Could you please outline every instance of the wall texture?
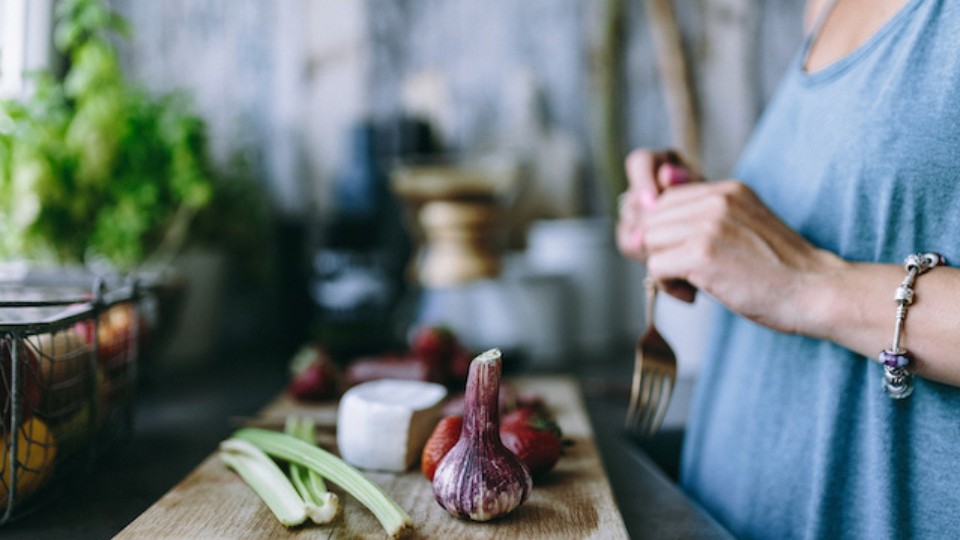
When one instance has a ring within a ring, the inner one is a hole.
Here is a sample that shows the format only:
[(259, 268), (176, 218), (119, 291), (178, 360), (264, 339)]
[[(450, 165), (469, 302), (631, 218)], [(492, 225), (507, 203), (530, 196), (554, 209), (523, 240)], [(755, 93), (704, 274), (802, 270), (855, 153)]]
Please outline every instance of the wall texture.
[[(590, 81), (604, 2), (572, 0), (276, 0), (167, 0), (160, 2), (112, 0), (112, 4), (134, 24), (135, 34), (122, 48), (126, 66), (141, 83), (154, 91), (187, 90), (212, 127), (212, 146), (220, 160), (242, 150), (262, 174), (278, 209), (297, 216), (326, 206), (329, 183), (344, 155), (343, 135), (350, 123), (364, 115), (380, 117), (411, 109), (429, 112), (448, 143), (462, 149), (500, 146), (517, 131), (525, 87), (532, 81), (543, 91), (543, 108), (550, 126), (577, 140), (586, 157), (597, 138), (591, 134), (593, 87)], [(701, 124), (703, 165), (709, 176), (725, 176), (782, 71), (800, 43), (802, 0), (683, 0), (674, 2), (692, 72)], [(644, 2), (626, 2), (619, 89), (625, 146), (670, 146), (670, 131)], [(587, 161), (588, 176), (595, 168)]]
[[(346, 154), (345, 134), (352, 123), (363, 117), (383, 118), (409, 111), (428, 116), (449, 146), (460, 150), (495, 149), (539, 150), (547, 189), (581, 195), (565, 212), (597, 215), (609, 210), (608, 175), (630, 148), (675, 146), (655, 43), (661, 27), (652, 26), (650, 9), (653, 0), (109, 0), (134, 25), (134, 37), (120, 46), (126, 69), (152, 92), (187, 91), (210, 126), (212, 149), (223, 162), (240, 151), (262, 179), (275, 206), (288, 223), (323, 214), (330, 208), (330, 186)], [(801, 42), (802, 0), (672, 0), (686, 57), (700, 129), (699, 151), (704, 172), (711, 178), (728, 177), (755, 121)], [(662, 301), (658, 323), (684, 359), (680, 375), (694, 374), (705, 345), (711, 307), (702, 296), (694, 307)], [(620, 327), (624, 336), (636, 336), (642, 321), (642, 302), (626, 302), (609, 310), (608, 327)], [(632, 265), (622, 279), (609, 278), (632, 297), (641, 298), (640, 267)], [(614, 110), (609, 122), (622, 130), (619, 137), (610, 137), (598, 128), (603, 110)], [(581, 172), (579, 191), (558, 189), (570, 171)], [(619, 33), (610, 31), (609, 6), (620, 6)], [(610, 37), (619, 37), (615, 64), (608, 63)], [(603, 109), (603, 88), (609, 89), (617, 107)], [(624, 264), (605, 244), (612, 267)]]

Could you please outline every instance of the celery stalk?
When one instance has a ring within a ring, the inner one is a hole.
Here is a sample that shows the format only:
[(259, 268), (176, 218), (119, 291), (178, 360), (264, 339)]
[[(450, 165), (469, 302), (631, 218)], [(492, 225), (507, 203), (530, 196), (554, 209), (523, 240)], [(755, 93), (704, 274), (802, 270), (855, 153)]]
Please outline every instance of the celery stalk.
[[(331, 522), (339, 513), (339, 503), (337, 495), (328, 491), (322, 477), (316, 472), (296, 463), (290, 462), (289, 467), (290, 478), (294, 487), (303, 499), (307, 516), (316, 523), (323, 524)], [(311, 419), (288, 416), (285, 423), (285, 433), (294, 436), (311, 444), (315, 444), (316, 438), (315, 424)]]
[(234, 433), (233, 437), (250, 442), (270, 456), (310, 468), (329, 480), (337, 484), (367, 507), (371, 511), (391, 537), (397, 537), (408, 527), (412, 526), (412, 520), (406, 512), (377, 485), (365, 477), (355, 468), (336, 456), (315, 445), (286, 434), (255, 428), (243, 428)]
[(220, 443), (220, 457), (226, 465), (238, 473), (243, 480), (249, 485), (266, 504), (280, 522), (287, 527), (299, 525), (305, 521), (307, 516), (303, 501), (277, 464), (255, 445), (247, 441), (236, 439), (230, 439)]

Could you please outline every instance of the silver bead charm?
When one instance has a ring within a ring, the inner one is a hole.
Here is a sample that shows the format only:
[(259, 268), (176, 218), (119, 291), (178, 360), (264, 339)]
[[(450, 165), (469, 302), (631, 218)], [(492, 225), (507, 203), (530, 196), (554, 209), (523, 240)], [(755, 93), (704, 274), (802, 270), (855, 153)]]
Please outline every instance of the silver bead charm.
[(908, 397), (912, 394), (914, 388), (913, 381), (913, 376), (904, 368), (899, 368), (884, 366), (883, 388), (885, 392), (890, 398), (899, 400)]
[(908, 305), (912, 304), (914, 293), (912, 289), (908, 287), (902, 285), (897, 288), (895, 295), (894, 300), (899, 303), (904, 303)]

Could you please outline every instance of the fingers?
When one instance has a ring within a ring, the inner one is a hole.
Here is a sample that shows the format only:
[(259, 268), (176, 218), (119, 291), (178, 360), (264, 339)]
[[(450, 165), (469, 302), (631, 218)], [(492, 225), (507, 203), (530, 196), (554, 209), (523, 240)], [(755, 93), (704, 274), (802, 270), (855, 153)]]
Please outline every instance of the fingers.
[(653, 211), (644, 216), (642, 226), (645, 232), (644, 245), (648, 275), (665, 284), (664, 290), (684, 300), (685, 291), (672, 292), (668, 284), (674, 280), (683, 280), (732, 305), (739, 305), (742, 286), (737, 284), (743, 276), (761, 276), (770, 280), (785, 268), (801, 266), (808, 251), (804, 248), (807, 244), (769, 211), (749, 188), (739, 182), (727, 181), (721, 183), (683, 186), (666, 192)]
[(618, 207), (619, 219), (617, 225), (617, 247), (625, 255), (640, 260), (644, 259), (643, 246), (643, 233), (640, 221), (642, 214), (654, 206), (658, 192), (655, 180), (655, 161), (653, 153), (643, 150), (635, 150), (629, 154), (625, 162), (625, 168), (627, 173), (629, 184), (628, 190), (620, 196)]
[(618, 206), (619, 216), (616, 229), (617, 248), (625, 255), (638, 258), (642, 258), (643, 232), (640, 222), (640, 215), (637, 209), (639, 202), (635, 200), (636, 194), (628, 191), (621, 195)]
[(629, 184), (629, 191), (638, 193), (645, 192), (651, 192), (655, 196), (657, 192), (656, 179), (656, 172), (658, 165), (656, 157), (654, 153), (648, 150), (638, 149), (630, 152), (625, 161), (625, 169)]
[(624, 161), (630, 187), (621, 197), (619, 203), (619, 218), (617, 226), (617, 248), (625, 255), (641, 260), (645, 258), (642, 217), (653, 209), (662, 193), (669, 188), (703, 179), (698, 174), (690, 170), (676, 152), (670, 151), (653, 152), (648, 150), (640, 149), (631, 152)]
[(693, 302), (697, 288), (706, 285), (702, 278), (709, 273), (702, 267), (717, 264), (711, 260), (719, 245), (731, 242), (742, 234), (738, 225), (741, 220), (738, 210), (743, 204), (737, 200), (744, 197), (743, 189), (735, 182), (726, 181), (712, 184), (696, 183), (671, 189), (664, 193), (653, 210), (645, 215), (641, 225), (645, 231), (644, 245), (648, 274), (658, 280), (665, 292), (683, 301)]
[(650, 255), (646, 262), (647, 266), (647, 275), (656, 280), (663, 291), (683, 301), (692, 302), (697, 288), (688, 281), (686, 277), (694, 275), (697, 257), (693, 255), (682, 245), (662, 251), (659, 251)]
[(645, 248), (649, 252), (665, 251), (692, 240), (725, 237), (738, 228), (754, 229), (764, 223), (757, 223), (752, 206), (755, 197), (747, 187), (736, 181), (724, 181), (710, 184), (692, 184), (672, 189), (661, 196), (656, 207), (644, 215), (640, 226), (645, 230)]
[(741, 199), (755, 198), (752, 191), (742, 183), (734, 180), (726, 180), (708, 183), (695, 181), (664, 192), (657, 201), (657, 212), (664, 212), (672, 208), (683, 206), (708, 198), (714, 198), (717, 205), (732, 205)]
[(629, 190), (648, 194), (645, 198), (645, 202), (651, 202), (662, 191), (672, 186), (688, 183), (692, 181), (702, 181), (702, 176), (690, 168), (676, 152), (670, 150), (657, 152), (644, 149), (638, 149), (631, 152), (624, 162), (629, 184)]
[(717, 232), (710, 229), (709, 224), (715, 224), (731, 214), (731, 208), (738, 205), (734, 191), (723, 182), (714, 184), (693, 184), (676, 187), (661, 195), (655, 208), (644, 214), (639, 224), (647, 233), (645, 240), (647, 250), (663, 249), (677, 243), (690, 236), (694, 237), (707, 235)]

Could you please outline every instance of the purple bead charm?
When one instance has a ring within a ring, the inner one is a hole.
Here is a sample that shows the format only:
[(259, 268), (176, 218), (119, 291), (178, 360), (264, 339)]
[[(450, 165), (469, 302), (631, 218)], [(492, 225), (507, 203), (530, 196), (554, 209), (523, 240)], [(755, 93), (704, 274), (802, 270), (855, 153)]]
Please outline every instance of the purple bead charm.
[(886, 394), (893, 399), (902, 399), (911, 395), (913, 391), (913, 385), (912, 374), (906, 369), (910, 363), (910, 359), (906, 350), (895, 351), (888, 349), (882, 351), (879, 356), (879, 360), (884, 369), (883, 388)]
[(880, 353), (879, 358), (880, 363), (891, 368), (905, 368), (910, 364), (910, 360), (905, 350), (900, 353), (889, 350), (884, 350)]

